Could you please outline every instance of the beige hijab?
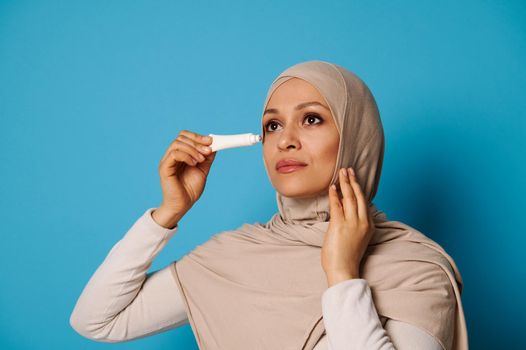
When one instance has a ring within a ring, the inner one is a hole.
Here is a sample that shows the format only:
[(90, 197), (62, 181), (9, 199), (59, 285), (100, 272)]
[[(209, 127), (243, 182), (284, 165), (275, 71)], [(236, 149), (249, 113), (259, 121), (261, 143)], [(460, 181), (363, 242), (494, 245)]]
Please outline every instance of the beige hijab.
[[(326, 276), (321, 266), (320, 254), (324, 236), (329, 224), (329, 210), (328, 193), (315, 198), (298, 200), (276, 193), (278, 210), (267, 223), (244, 224), (235, 230), (219, 232), (174, 263), (174, 274), (184, 300), (190, 324), (200, 349), (242, 350), (262, 349), (311, 350), (325, 332), (321, 306), (321, 296), (327, 288)], [(273, 81), (266, 98), (263, 111), (274, 90), (282, 83), (293, 77), (304, 79), (318, 89), (330, 107), (340, 134), (340, 142), (336, 165), (331, 183), (338, 183), (337, 168), (353, 167), (370, 206), (376, 229), (362, 260), (360, 276), (368, 281), (376, 308), (382, 321), (389, 319), (400, 320), (422, 328), (432, 335), (447, 349), (468, 349), (466, 326), (461, 301), (462, 279), (453, 260), (442, 247), (414, 228), (397, 221), (390, 221), (372, 202), (379, 183), (384, 151), (384, 134), (376, 103), (370, 91), (363, 81), (351, 72), (338, 65), (322, 61), (307, 61), (288, 68)]]

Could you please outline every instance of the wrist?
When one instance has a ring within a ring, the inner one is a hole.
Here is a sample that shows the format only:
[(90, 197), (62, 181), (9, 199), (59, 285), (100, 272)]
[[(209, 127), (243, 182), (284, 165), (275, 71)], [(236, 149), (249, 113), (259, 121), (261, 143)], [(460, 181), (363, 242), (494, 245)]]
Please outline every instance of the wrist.
[(328, 287), (330, 287), (334, 285), (347, 280), (360, 278), (358, 273), (353, 273), (349, 271), (340, 271), (336, 272), (326, 272)]
[(182, 217), (182, 215), (161, 205), (157, 208), (152, 211), (152, 217), (156, 223), (163, 227), (168, 229), (172, 229), (175, 227)]

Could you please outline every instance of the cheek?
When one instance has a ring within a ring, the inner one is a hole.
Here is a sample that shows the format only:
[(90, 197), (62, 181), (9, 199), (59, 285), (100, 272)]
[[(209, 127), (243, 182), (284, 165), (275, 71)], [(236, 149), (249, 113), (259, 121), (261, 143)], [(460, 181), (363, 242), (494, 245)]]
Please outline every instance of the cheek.
[(271, 149), (268, 144), (264, 145), (262, 150), (264, 163), (268, 166), (269, 165), (268, 162), (270, 162), (272, 158), (272, 152), (269, 150)]
[(315, 159), (319, 162), (321, 162), (325, 164), (329, 164), (335, 161), (337, 156), (338, 148), (338, 144), (324, 142), (321, 138), (319, 143), (314, 144), (311, 153)]

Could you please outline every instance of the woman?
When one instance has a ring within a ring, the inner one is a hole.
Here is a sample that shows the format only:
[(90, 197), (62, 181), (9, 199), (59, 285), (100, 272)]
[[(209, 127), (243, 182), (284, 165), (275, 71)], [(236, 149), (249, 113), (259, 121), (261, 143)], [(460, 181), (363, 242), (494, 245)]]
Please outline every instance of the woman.
[(264, 104), (262, 126), (264, 161), (267, 173), (274, 187), (279, 211), (267, 223), (244, 224), (237, 229), (216, 234), (178, 261), (148, 275), (146, 271), (155, 257), (177, 230), (177, 223), (200, 197), (215, 154), (199, 147), (211, 144), (211, 139), (184, 130), (168, 149), (159, 166), (164, 203), (157, 209), (151, 207), (112, 249), (85, 288), (71, 316), (71, 325), (82, 335), (100, 341), (123, 341), (151, 335), (189, 322), (201, 349), (467, 349), (467, 335), (460, 296), (462, 280), (453, 260), (438, 244), (408, 225), (388, 219), (372, 202), (379, 182), (384, 150), (383, 130), (375, 100), (366, 85), (353, 73), (338, 65), (322, 61), (308, 61), (289, 67), (273, 81)]

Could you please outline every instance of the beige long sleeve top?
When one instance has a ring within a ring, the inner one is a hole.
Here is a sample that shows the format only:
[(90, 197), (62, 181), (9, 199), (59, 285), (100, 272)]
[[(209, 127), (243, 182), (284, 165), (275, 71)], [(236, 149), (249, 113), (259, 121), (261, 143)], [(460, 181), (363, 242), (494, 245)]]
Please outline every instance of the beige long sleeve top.
[[(156, 223), (150, 213), (157, 208), (149, 208), (145, 212), (113, 247), (85, 286), (70, 316), (70, 324), (75, 331), (86, 338), (103, 342), (122, 342), (157, 334), (187, 324), (188, 320), (183, 301), (179, 293), (174, 275), (174, 262), (155, 272), (146, 273), (153, 261), (177, 230), (178, 226), (168, 229)], [(381, 322), (375, 308), (367, 281), (363, 279), (350, 279), (332, 286), (323, 293), (321, 303), (326, 333), (315, 346), (315, 350), (347, 350), (351, 349), (390, 350), (399, 349), (444, 350), (432, 335), (417, 327), (407, 323), (391, 319)]]

